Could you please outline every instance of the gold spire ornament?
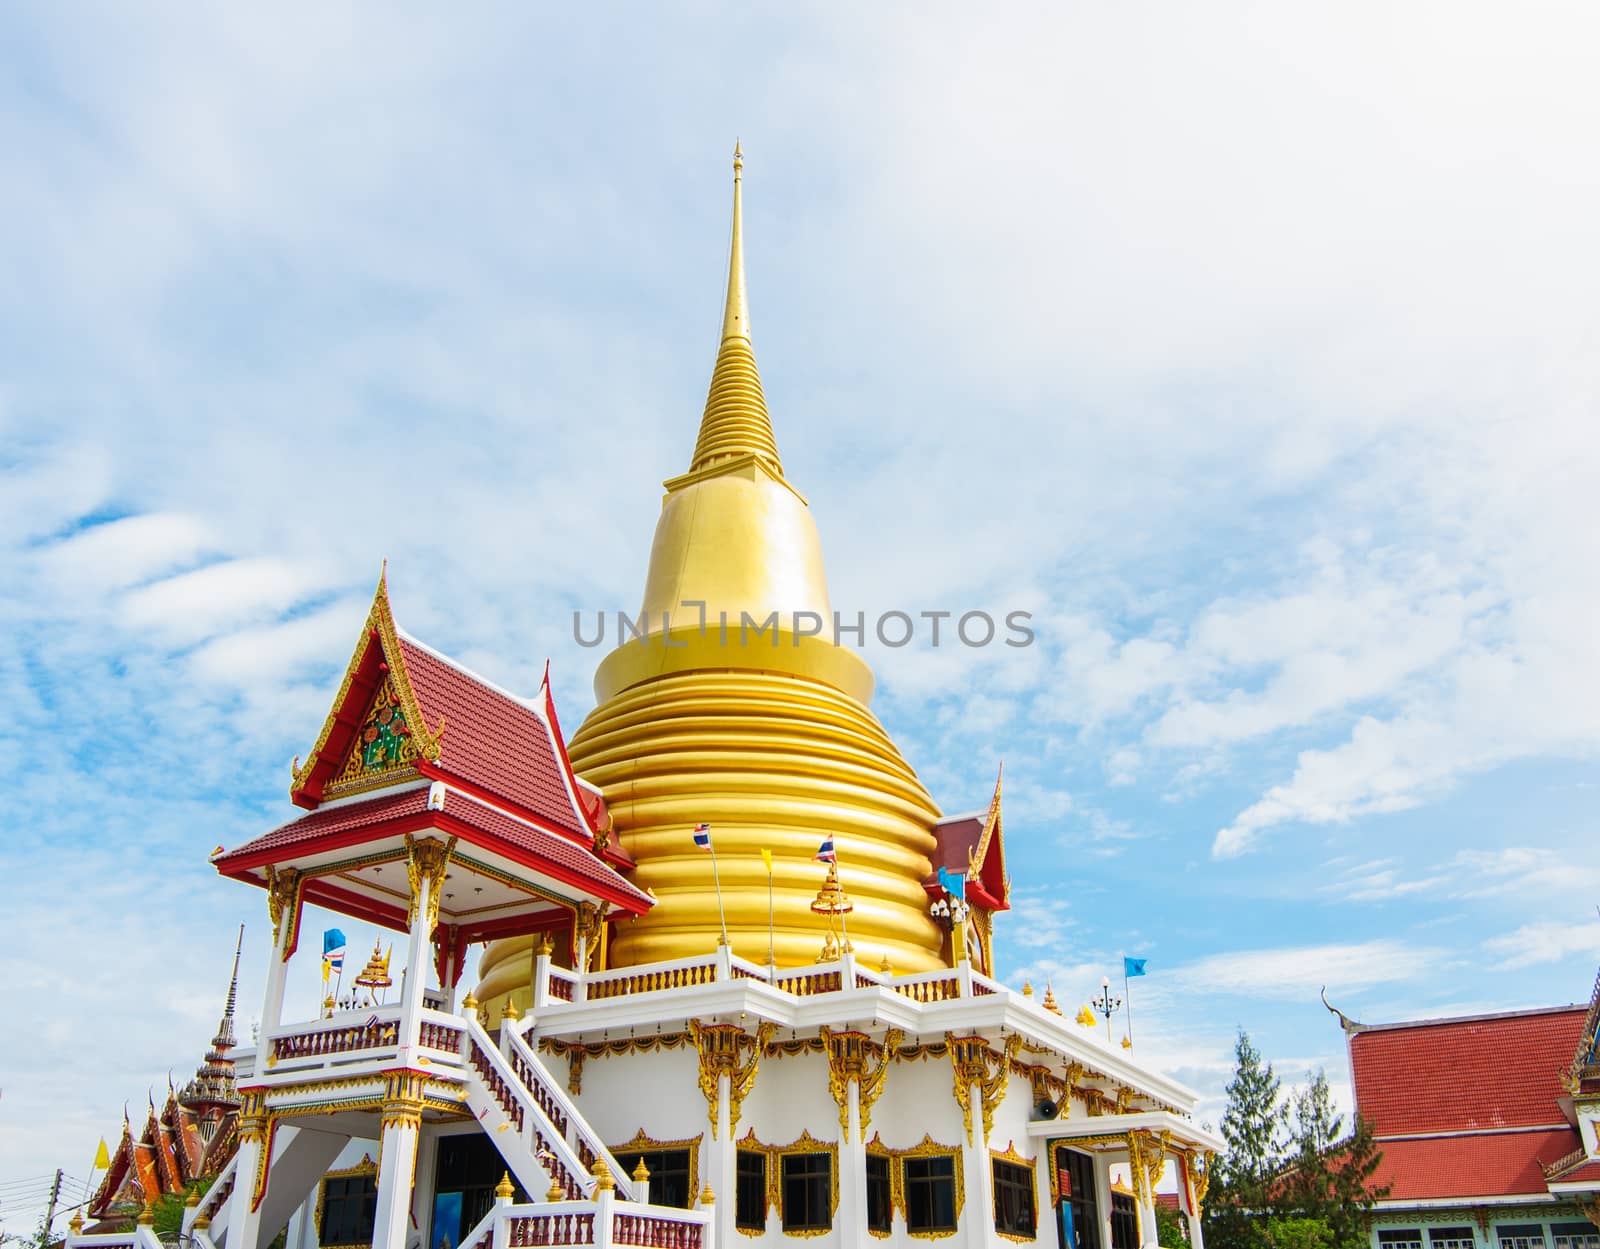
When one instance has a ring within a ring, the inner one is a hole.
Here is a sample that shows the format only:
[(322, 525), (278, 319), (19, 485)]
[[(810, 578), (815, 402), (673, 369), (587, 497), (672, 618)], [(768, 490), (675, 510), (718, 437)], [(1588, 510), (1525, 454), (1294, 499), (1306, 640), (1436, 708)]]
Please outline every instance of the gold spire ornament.
[[(848, 935), (874, 965), (887, 956), (901, 975), (942, 967), (943, 932), (929, 916), (925, 888), (940, 810), (870, 709), (873, 675), (860, 652), (875, 628), (868, 617), (857, 634), (856, 612), (841, 612), (837, 632), (817, 527), (804, 497), (786, 477), (752, 344), (743, 205), (743, 152), (735, 154), (726, 294), (714, 367), (697, 434), (684, 471), (666, 481), (640, 604), (644, 636), (619, 640), (594, 673), (595, 708), (567, 744), (578, 776), (602, 789), (613, 824), (613, 842), (636, 861), (632, 881), (657, 904), (615, 932), (607, 953), (610, 968), (706, 955), (720, 930), (716, 899), (706, 887), (706, 858), (690, 837), (695, 822), (714, 825), (729, 940), (734, 954), (765, 964), (771, 951), (780, 967), (810, 964), (817, 953), (812, 829), (824, 824), (853, 849), (850, 890), (859, 908)], [(483, 957), (476, 995), (488, 1005), (531, 982), (532, 936), (493, 941)], [(769, 876), (759, 852), (771, 850), (775, 868)]]
[(497, 1199), (510, 1200), (514, 1195), (514, 1186), (509, 1175), (509, 1171), (503, 1171), (502, 1179), (496, 1186), (494, 1191)]
[(393, 982), (388, 973), (392, 947), (389, 954), (380, 953), (380, 942), (375, 942), (374, 951), (363, 970), (355, 979), (354, 984), (358, 987), (363, 987), (376, 994), (377, 990), (391, 987)]
[(836, 862), (830, 862), (824, 882), (810, 906), (811, 912), (824, 917), (827, 927), (820, 962), (831, 962), (841, 954), (853, 950), (847, 931), (843, 930), (843, 917), (854, 909), (853, 904), (839, 883)]

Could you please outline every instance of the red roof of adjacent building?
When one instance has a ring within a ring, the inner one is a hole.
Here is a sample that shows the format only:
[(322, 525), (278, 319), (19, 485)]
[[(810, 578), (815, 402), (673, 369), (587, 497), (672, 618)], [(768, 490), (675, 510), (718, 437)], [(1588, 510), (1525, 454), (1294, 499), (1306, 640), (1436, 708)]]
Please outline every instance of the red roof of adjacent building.
[(1580, 1006), (1359, 1028), (1349, 1037), (1356, 1109), (1373, 1122), (1375, 1136), (1562, 1125), (1566, 1120), (1557, 1100), (1564, 1093), (1558, 1075), (1571, 1064), (1586, 1013)]
[(1489, 1133), (1381, 1141), (1382, 1159), (1372, 1181), (1374, 1186), (1390, 1186), (1386, 1201), (1427, 1200), (1548, 1193), (1543, 1166), (1572, 1150), (1578, 1138), (1570, 1127), (1555, 1129)]

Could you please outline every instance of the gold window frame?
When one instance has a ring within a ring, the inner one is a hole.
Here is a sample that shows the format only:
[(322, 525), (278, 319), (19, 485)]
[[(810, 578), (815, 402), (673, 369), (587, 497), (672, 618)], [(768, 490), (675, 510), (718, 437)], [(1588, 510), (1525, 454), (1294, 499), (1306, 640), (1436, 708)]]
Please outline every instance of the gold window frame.
[(769, 1212), (776, 1207), (782, 1218), (782, 1158), (792, 1155), (826, 1154), (830, 1160), (830, 1225), (825, 1228), (783, 1231), (784, 1236), (803, 1238), (826, 1235), (835, 1229), (840, 1192), (839, 1147), (837, 1142), (822, 1141), (812, 1137), (806, 1129), (801, 1136), (788, 1145), (767, 1147), (769, 1156), (767, 1195)]
[(1029, 1236), (1001, 1231), (997, 1226), (994, 1233), (1004, 1239), (1020, 1243), (1036, 1243), (1040, 1225), (1036, 1166), (1037, 1158), (1025, 1158), (1016, 1152), (1014, 1139), (1004, 1151), (990, 1149), (991, 1181), (994, 1164), (998, 1162), (1015, 1166), (1028, 1172), (1029, 1179), (1028, 1190), (1033, 1229), (1033, 1234)]
[(336, 1246), (322, 1241), (327, 1184), (330, 1179), (341, 1179), (359, 1176), (376, 1176), (379, 1168), (369, 1155), (364, 1153), (360, 1162), (351, 1167), (326, 1172), (319, 1182), (317, 1200), (313, 1214), (320, 1249), (371, 1249), (371, 1240)]
[[(689, 1184), (690, 1210), (698, 1205), (701, 1191), (700, 1180), (699, 1155), (704, 1133), (700, 1133), (692, 1138), (673, 1140), (660, 1140), (650, 1137), (641, 1126), (630, 1140), (623, 1144), (607, 1147), (614, 1158), (627, 1153), (678, 1150), (687, 1150), (689, 1155)], [(654, 1203), (654, 1194), (652, 1190), (652, 1203)]]
[[(892, 1171), (893, 1199), (902, 1219), (907, 1225), (907, 1235), (913, 1238), (934, 1240), (948, 1238), (958, 1234), (964, 1205), (965, 1183), (962, 1151), (960, 1145), (944, 1145), (934, 1140), (926, 1133), (921, 1143), (906, 1149), (894, 1150), (895, 1160)], [(953, 1160), (956, 1226), (948, 1230), (913, 1231), (909, 1229), (909, 1214), (905, 1183), (904, 1161), (909, 1158), (941, 1157), (949, 1155)]]

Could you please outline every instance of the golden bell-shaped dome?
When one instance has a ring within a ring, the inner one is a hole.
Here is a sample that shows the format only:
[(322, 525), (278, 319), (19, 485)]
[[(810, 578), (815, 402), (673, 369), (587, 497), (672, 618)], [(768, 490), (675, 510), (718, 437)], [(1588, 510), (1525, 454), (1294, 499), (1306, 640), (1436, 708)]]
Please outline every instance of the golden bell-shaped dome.
[[(732, 239), (723, 333), (689, 471), (668, 481), (650, 557), (643, 599), (645, 636), (621, 644), (602, 661), (594, 677), (597, 706), (568, 743), (573, 768), (604, 792), (620, 842), (638, 864), (634, 882), (658, 899), (651, 912), (618, 926), (608, 948), (614, 966), (709, 954), (722, 932), (711, 858), (692, 841), (695, 824), (710, 823), (728, 932), (735, 954), (765, 964), (769, 948), (769, 879), (761, 849), (772, 852), (772, 945), (780, 966), (813, 962), (829, 918), (815, 913), (818, 845), (832, 834), (838, 853), (838, 874), (853, 902), (848, 935), (859, 955), (909, 973), (939, 967), (942, 935), (928, 916), (925, 890), (938, 808), (868, 707), (874, 682), (865, 660), (836, 638), (818, 534), (806, 501), (784, 476), (751, 344), (742, 239), (742, 159), (736, 149)], [(481, 999), (528, 983), (529, 940), (492, 944), (482, 963)]]

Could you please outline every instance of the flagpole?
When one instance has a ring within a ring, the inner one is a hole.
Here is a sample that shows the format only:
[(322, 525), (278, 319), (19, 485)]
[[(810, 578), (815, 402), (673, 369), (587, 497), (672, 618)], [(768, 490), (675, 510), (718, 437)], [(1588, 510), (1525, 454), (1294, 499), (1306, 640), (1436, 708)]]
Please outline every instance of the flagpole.
[[(843, 944), (842, 954), (847, 951), (853, 952), (848, 935), (847, 911), (842, 910), (839, 914)], [(837, 848), (838, 840), (837, 833), (832, 838), (834, 846), (834, 863), (836, 874), (839, 865)], [(841, 892), (845, 892), (841, 878), (840, 883)]]
[(1131, 1011), (1131, 993), (1127, 962), (1125, 957), (1124, 962), (1125, 1001), (1127, 1014), (1127, 1037), (1131, 1048), (1132, 1036)]
[(720, 886), (720, 878), (715, 850), (714, 837), (708, 828), (707, 842), (713, 865), (713, 872), (719, 908), (719, 920), (722, 938), (722, 945), (731, 949), (727, 932), (722, 892)]

